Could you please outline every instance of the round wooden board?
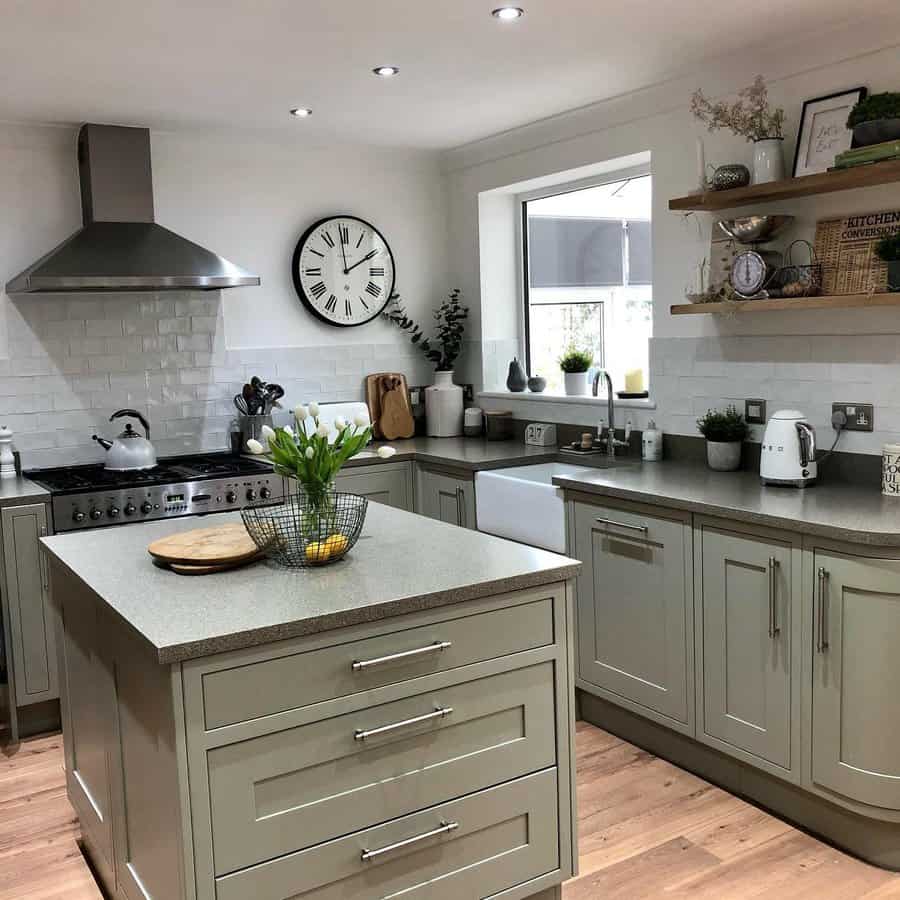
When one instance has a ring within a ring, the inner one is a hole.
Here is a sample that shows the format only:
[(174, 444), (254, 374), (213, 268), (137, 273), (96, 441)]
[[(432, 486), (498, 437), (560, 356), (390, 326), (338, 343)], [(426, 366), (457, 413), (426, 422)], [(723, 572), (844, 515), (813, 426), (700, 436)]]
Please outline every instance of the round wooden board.
[(165, 562), (199, 566), (226, 565), (248, 560), (258, 554), (259, 550), (242, 523), (231, 523), (221, 526), (198, 529), (171, 535), (153, 542), (147, 547), (148, 551), (154, 558)]

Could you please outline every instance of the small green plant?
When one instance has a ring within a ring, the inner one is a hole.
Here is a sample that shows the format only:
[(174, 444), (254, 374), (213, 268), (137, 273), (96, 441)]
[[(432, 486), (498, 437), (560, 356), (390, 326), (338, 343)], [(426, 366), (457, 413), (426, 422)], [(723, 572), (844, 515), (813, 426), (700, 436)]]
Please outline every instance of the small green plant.
[(734, 442), (743, 441), (747, 435), (748, 427), (743, 417), (732, 404), (723, 411), (709, 409), (705, 415), (697, 420), (697, 426), (700, 432), (708, 441), (717, 442)]
[(558, 360), (559, 366), (563, 373), (568, 374), (578, 374), (588, 372), (593, 364), (593, 354), (589, 351), (580, 350), (574, 347), (570, 347), (566, 351)]
[(851, 129), (859, 124), (886, 119), (900, 118), (900, 93), (894, 92), (883, 92), (885, 93), (874, 94), (856, 104), (851, 111), (846, 126)]
[(886, 262), (895, 262), (900, 261), (900, 234), (885, 237), (878, 242), (875, 248), (876, 255), (882, 260)]
[(425, 337), (421, 327), (408, 316), (398, 294), (393, 294), (383, 316), (393, 324), (410, 335), (411, 342), (422, 350), (427, 359), (435, 364), (436, 371), (452, 371), (456, 360), (461, 354), (465, 324), (468, 314), (468, 307), (461, 305), (461, 292), (455, 288), (433, 314), (437, 327), (436, 337), (431, 340)]

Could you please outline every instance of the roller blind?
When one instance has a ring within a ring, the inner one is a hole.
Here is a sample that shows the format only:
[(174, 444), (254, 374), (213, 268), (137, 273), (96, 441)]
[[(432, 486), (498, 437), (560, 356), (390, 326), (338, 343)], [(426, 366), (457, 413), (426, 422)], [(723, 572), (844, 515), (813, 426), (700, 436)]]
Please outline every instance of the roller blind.
[(624, 232), (621, 220), (541, 216), (528, 219), (530, 285), (535, 288), (556, 287), (582, 287), (622, 285), (624, 276), (623, 253)]

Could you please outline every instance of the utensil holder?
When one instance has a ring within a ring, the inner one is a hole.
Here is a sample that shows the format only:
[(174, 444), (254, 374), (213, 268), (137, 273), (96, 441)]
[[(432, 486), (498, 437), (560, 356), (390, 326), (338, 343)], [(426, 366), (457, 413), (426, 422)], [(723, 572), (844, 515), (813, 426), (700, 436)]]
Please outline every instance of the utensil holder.
[(273, 418), (271, 414), (261, 414), (257, 415), (238, 415), (238, 424), (241, 435), (241, 447), (243, 452), (247, 452), (247, 441), (253, 439), (264, 443), (261, 439), (262, 429), (263, 425), (273, 428)]

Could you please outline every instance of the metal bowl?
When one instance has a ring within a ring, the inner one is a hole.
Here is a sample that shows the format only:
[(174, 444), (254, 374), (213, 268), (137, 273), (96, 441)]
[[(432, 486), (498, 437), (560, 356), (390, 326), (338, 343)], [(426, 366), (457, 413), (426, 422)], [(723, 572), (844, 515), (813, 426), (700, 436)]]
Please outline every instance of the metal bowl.
[(719, 221), (718, 226), (726, 235), (739, 243), (748, 244), (765, 242), (772, 239), (780, 232), (794, 221), (795, 216), (785, 215), (754, 215)]

